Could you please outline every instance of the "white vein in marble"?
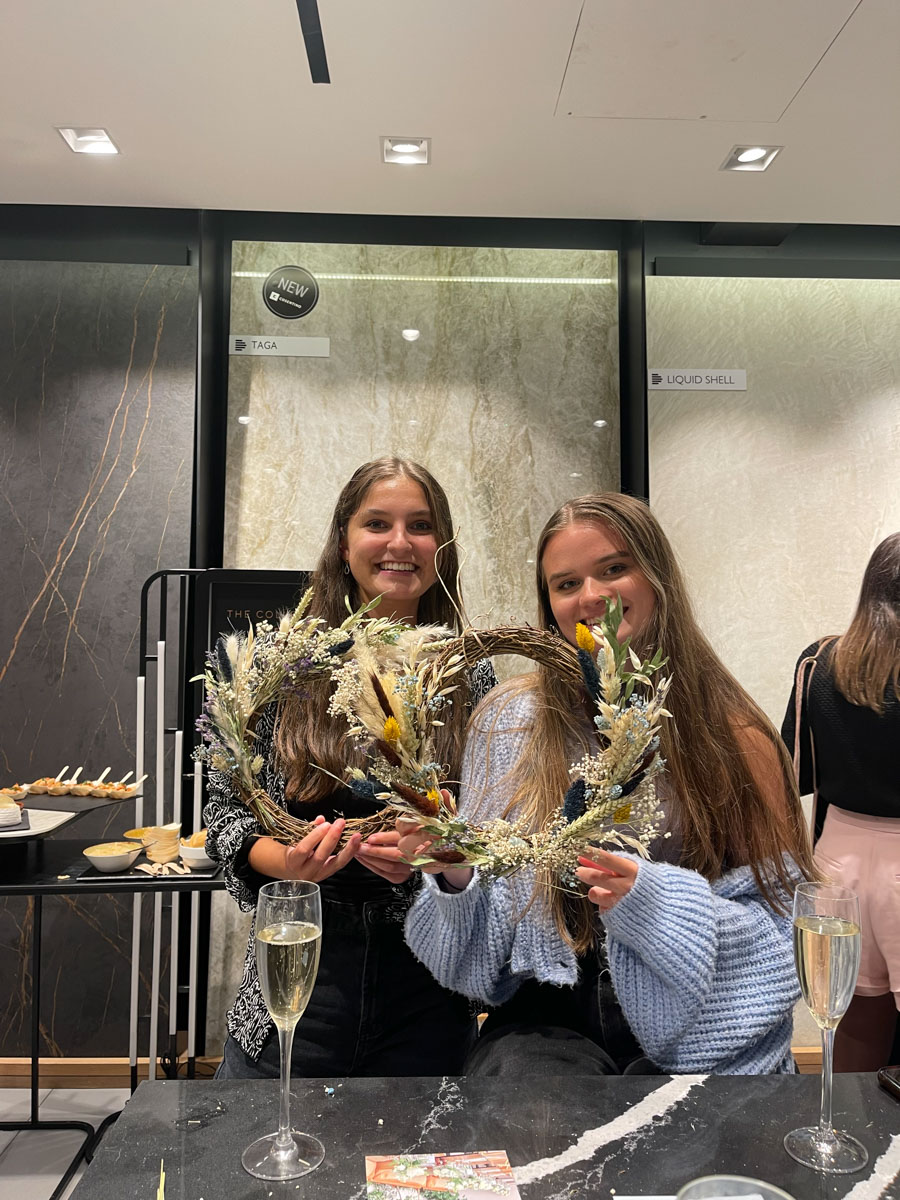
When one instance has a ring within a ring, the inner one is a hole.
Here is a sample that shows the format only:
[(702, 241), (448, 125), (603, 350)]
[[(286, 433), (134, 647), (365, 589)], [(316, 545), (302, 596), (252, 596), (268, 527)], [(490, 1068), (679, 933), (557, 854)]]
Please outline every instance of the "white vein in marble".
[(872, 1172), (867, 1178), (856, 1183), (843, 1200), (877, 1200), (900, 1175), (900, 1134), (894, 1134), (888, 1147), (875, 1162)]
[(676, 1077), (654, 1091), (613, 1120), (599, 1127), (585, 1131), (568, 1149), (557, 1155), (536, 1160), (515, 1169), (516, 1183), (521, 1187), (535, 1182), (557, 1172), (590, 1160), (604, 1147), (610, 1144), (648, 1131), (653, 1121), (668, 1114), (695, 1088), (703, 1084), (707, 1075), (686, 1075)]

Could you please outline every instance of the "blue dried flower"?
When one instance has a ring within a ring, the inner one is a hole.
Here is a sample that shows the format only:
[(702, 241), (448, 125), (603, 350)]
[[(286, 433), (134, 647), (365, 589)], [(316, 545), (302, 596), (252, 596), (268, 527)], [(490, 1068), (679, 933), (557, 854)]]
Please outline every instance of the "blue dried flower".
[(348, 639), (329, 648), (328, 653), (334, 657), (339, 657), (348, 651), (353, 645), (353, 638), (348, 638)]
[(375, 800), (376, 789), (374, 783), (368, 779), (351, 778), (349, 785), (351, 791), (354, 796), (363, 800)]
[(216, 661), (221, 678), (228, 682), (232, 680), (233, 676), (232, 665), (227, 652), (225, 640), (222, 636), (217, 641), (215, 649)]
[(590, 653), (583, 649), (578, 648), (577, 655), (586, 688), (592, 700), (597, 701), (600, 695), (600, 681), (594, 660)]
[(586, 798), (586, 786), (583, 779), (577, 779), (570, 786), (566, 794), (563, 805), (563, 817), (568, 825), (584, 814)]

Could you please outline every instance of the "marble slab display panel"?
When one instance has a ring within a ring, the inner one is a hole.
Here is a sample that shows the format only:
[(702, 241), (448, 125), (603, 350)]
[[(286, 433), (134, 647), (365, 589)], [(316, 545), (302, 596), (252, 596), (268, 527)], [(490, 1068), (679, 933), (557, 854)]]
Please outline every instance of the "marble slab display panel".
[[(0, 609), (0, 775), (5, 783), (57, 772), (64, 764), (83, 765), (88, 778), (110, 764), (114, 777), (134, 767), (140, 588), (146, 577), (159, 568), (186, 565), (189, 551), (195, 361), (196, 271), (190, 268), (121, 265), (8, 262), (0, 264), (0, 479), (4, 535), (0, 543), (4, 601)], [(42, 1053), (95, 1056), (127, 1054), (131, 900), (95, 897), (49, 899), (44, 903)], [(17, 899), (0, 905), (0, 1050), (2, 1057), (27, 1054), (32, 906)], [(118, 836), (134, 822), (134, 802), (83, 817), (67, 836), (100, 840)], [(142, 1012), (146, 1013), (150, 969), (142, 962)]]
[(647, 280), (648, 360), (651, 368), (728, 367), (747, 369), (747, 392), (651, 392), (649, 419), (651, 500), (683, 563), (702, 625), (726, 663), (779, 726), (784, 715), (798, 656), (816, 637), (845, 630), (853, 613), (865, 565), (877, 542), (900, 527), (900, 281), (653, 278)]
[[(536, 619), (533, 554), (539, 531), (556, 506), (572, 496), (619, 486), (618, 345), (617, 258), (613, 252), (240, 242), (233, 245), (231, 333), (330, 338), (330, 358), (230, 357), (226, 500), (225, 566), (243, 568), (309, 568), (315, 565), (338, 492), (357, 465), (385, 454), (405, 455), (428, 466), (447, 492), (465, 559), (463, 586), (467, 611), (477, 624)], [(237, 991), (247, 927), (232, 901), (220, 894), (213, 897), (212, 944), (222, 956), (217, 980), (211, 980), (208, 1025), (211, 1046), (225, 1031), (217, 1020)], [(292, 263), (313, 273), (321, 291), (315, 309), (297, 321), (278, 318), (263, 304), (262, 283), (271, 271)], [(404, 328), (420, 331), (415, 342), (402, 338)], [(514, 660), (504, 661), (500, 673), (515, 671)]]
[[(467, 559), (463, 582), (469, 610), (497, 621), (535, 617), (531, 559), (538, 532), (551, 512), (568, 497), (619, 485), (616, 255), (610, 252), (235, 242), (231, 328), (233, 332), (328, 337), (330, 358), (230, 357), (226, 524), (226, 566), (304, 568), (314, 565), (337, 493), (358, 464), (387, 453), (410, 456), (430, 468), (448, 493)], [(321, 292), (316, 307), (299, 321), (278, 318), (263, 305), (262, 282), (269, 271), (288, 263), (302, 265), (316, 277)], [(404, 341), (402, 329), (418, 329), (418, 340)]]
[[(648, 363), (651, 368), (734, 368), (747, 370), (747, 392), (651, 392), (649, 398), (650, 499), (682, 562), (702, 626), (726, 664), (780, 728), (791, 692), (794, 666), (802, 650), (821, 635), (843, 632), (852, 617), (865, 565), (877, 542), (900, 527), (900, 281), (679, 278), (647, 279)], [(795, 1018), (795, 1044), (819, 1045), (818, 1030), (802, 1003)]]

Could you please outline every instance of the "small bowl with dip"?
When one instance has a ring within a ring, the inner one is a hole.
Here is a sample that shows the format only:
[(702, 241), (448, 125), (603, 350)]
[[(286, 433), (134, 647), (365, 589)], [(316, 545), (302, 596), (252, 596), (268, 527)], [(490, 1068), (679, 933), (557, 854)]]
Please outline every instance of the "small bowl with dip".
[(181, 839), (180, 854), (183, 864), (191, 869), (200, 870), (207, 870), (219, 865), (206, 854), (206, 829), (188, 838)]
[(129, 869), (140, 854), (142, 847), (128, 842), (109, 842), (90, 846), (83, 852), (93, 867), (101, 872), (108, 873), (120, 872)]

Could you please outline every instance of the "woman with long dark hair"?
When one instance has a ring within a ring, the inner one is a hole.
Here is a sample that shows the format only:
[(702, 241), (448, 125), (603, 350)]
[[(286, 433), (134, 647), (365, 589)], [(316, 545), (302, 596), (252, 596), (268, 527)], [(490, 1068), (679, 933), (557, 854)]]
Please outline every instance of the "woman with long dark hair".
[[(631, 497), (609, 493), (570, 500), (552, 515), (540, 536), (536, 557), (540, 625), (576, 644), (575, 623), (596, 624), (610, 599), (621, 599), (623, 618), (619, 631), (643, 657), (659, 648), (673, 680), (665, 704), (674, 716), (662, 724), (660, 749), (668, 767), (656, 791), (666, 818), (666, 833), (651, 848), (651, 861), (595, 850), (577, 871), (584, 892), (537, 888), (530, 870), (479, 888), (470, 869), (434, 868), (407, 920), (407, 937), (414, 952), (445, 985), (486, 1001), (492, 1009), (467, 1069), (480, 1073), (644, 1071), (750, 1073), (793, 1070), (790, 1046), (793, 1006), (798, 995), (791, 944), (790, 893), (797, 879), (813, 871), (790, 761), (774, 727), (719, 660), (696, 623), (673, 550), (647, 505)], [(540, 829), (557, 815), (570, 780), (569, 768), (590, 747), (592, 710), (583, 691), (541, 665), (536, 672), (493, 692), (473, 717), (464, 760), (460, 810), (477, 818), (513, 814)], [(410, 857), (424, 846), (420, 831), (401, 824), (401, 850)]]
[[(271, 878), (311, 880), (321, 884), (323, 905), (322, 951), (316, 986), (294, 1039), (292, 1073), (305, 1076), (448, 1074), (458, 1072), (475, 1028), (466, 1001), (445, 991), (411, 955), (403, 939), (403, 922), (417, 883), (398, 853), (396, 832), (377, 833), (361, 843), (356, 833), (341, 847), (346, 819), (371, 815), (378, 808), (337, 783), (349, 766), (364, 764), (345, 723), (327, 713), (333, 685), (323, 675), (264, 710), (256, 727), (256, 745), (265, 762), (259, 785), (294, 816), (317, 822), (313, 831), (291, 847), (267, 837), (221, 773), (211, 772), (206, 816), (210, 856), (224, 864), (227, 888), (245, 912), (254, 909), (260, 886)], [(456, 585), (458, 563), (449, 506), (443, 489), (426, 469), (407, 459), (385, 458), (361, 465), (341, 491), (312, 581), (314, 592), (309, 612), (335, 627), (352, 608), (382, 597), (372, 616), (456, 627), (456, 611), (436, 572)], [(220, 1077), (278, 1077), (279, 1042), (259, 990), (252, 929), (241, 987), (228, 1016), (228, 1034)], [(472, 705), (494, 682), (489, 662), (478, 663), (458, 704), (451, 705), (436, 748), (450, 780), (458, 778), (465, 724)]]
[(900, 533), (893, 533), (876, 547), (865, 570), (856, 611), (850, 626), (842, 636), (821, 638), (805, 649), (798, 662), (781, 734), (794, 757), (801, 794), (815, 793), (816, 863), (824, 876), (857, 892), (860, 898), (862, 947), (860, 971), (855, 995), (836, 1032), (834, 1053), (836, 1071), (871, 1071), (889, 1061), (900, 1005)]

